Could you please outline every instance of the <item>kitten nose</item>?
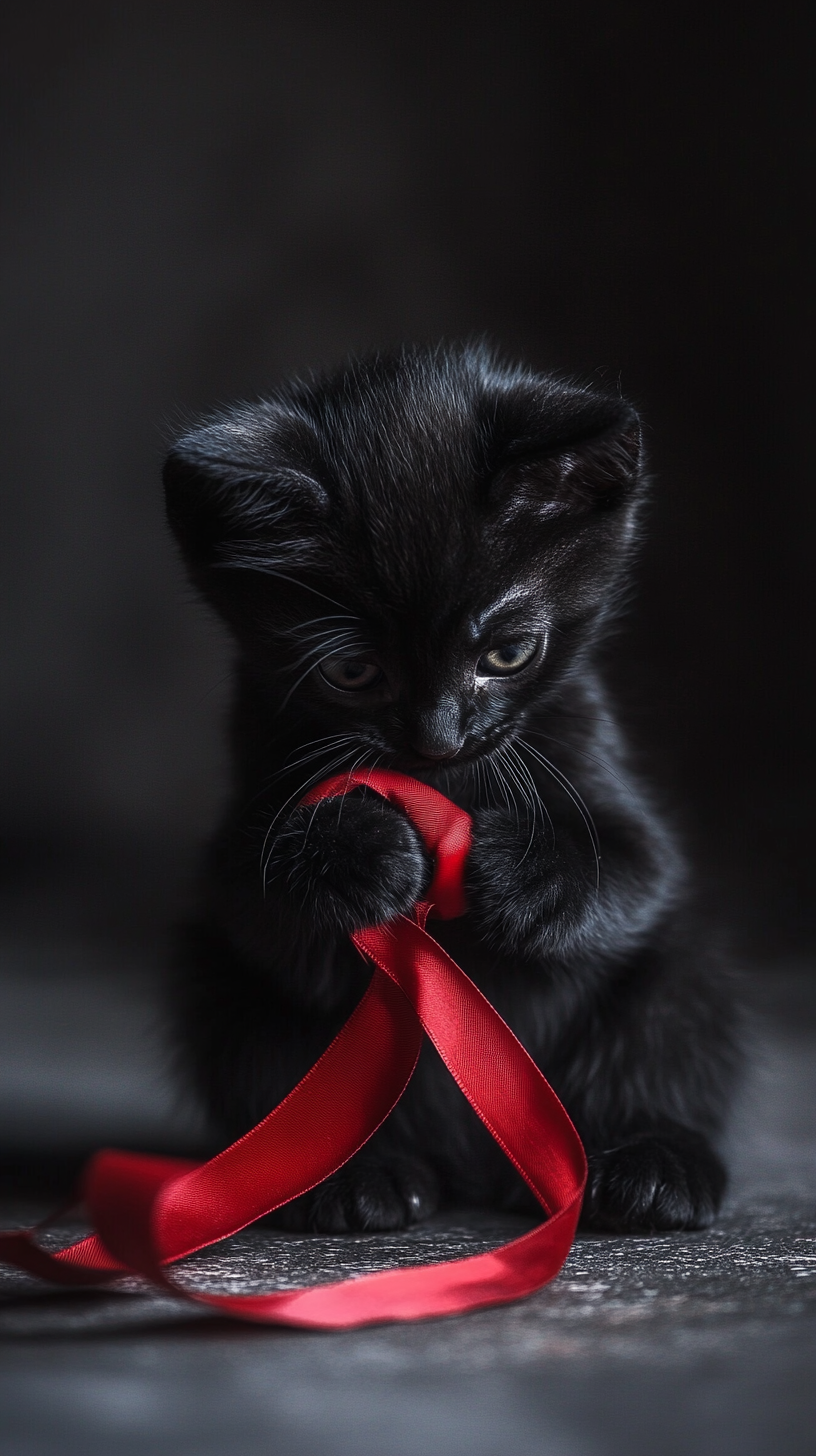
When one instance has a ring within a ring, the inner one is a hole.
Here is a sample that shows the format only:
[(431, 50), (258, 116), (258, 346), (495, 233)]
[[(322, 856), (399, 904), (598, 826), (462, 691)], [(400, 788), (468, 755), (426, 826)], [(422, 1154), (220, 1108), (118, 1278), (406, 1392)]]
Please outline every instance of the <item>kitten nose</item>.
[(458, 720), (458, 715), (451, 708), (439, 707), (435, 711), (422, 715), (416, 723), (412, 737), (412, 747), (416, 753), (425, 758), (437, 761), (449, 759), (455, 756), (462, 746), (463, 739)]
[(412, 746), (418, 754), (426, 758), (439, 761), (445, 760), (453, 757), (458, 750), (458, 747), (432, 747), (419, 740), (415, 740)]

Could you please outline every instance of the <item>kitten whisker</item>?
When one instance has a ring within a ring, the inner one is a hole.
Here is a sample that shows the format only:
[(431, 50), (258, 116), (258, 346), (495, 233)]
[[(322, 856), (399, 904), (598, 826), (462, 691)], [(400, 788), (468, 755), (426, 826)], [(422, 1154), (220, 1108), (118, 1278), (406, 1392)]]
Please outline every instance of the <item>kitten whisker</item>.
[(365, 751), (357, 757), (348, 769), (343, 771), (346, 775), (346, 788), (344, 792), (338, 796), (338, 811), (337, 822), (339, 826), (346, 795), (350, 790), (352, 775), (365, 757)]
[[(269, 844), (269, 838), (275, 823), (280, 816), (281, 810), (274, 818), (267, 829), (261, 851), (260, 874), (262, 885), (262, 892), (265, 899), (269, 879), (268, 870), (280, 833), (276, 834)], [(320, 770), (307, 778), (300, 787), (296, 794), (291, 796), (281, 809), (286, 808), (293, 798), (302, 796), (323, 776), (326, 770)], [(327, 767), (328, 771), (340, 767), (350, 754), (346, 753)]]
[(544, 738), (570, 750), (595, 763), (619, 783), (632, 798), (637, 798), (629, 784), (618, 774), (612, 768), (607, 761), (581, 748), (577, 745), (558, 738), (539, 729), (525, 729), (528, 734)]
[(270, 859), (273, 852), (276, 840), (274, 838), (267, 854), (269, 838), (275, 825), (287, 807), (296, 799), (303, 797), (310, 787), (321, 779), (328, 776), (347, 760), (355, 750), (351, 748), (342, 753), (330, 763), (311, 773), (285, 801), (280, 807), (268, 826), (261, 850), (261, 877), (265, 894), (267, 872)]
[(347, 742), (357, 743), (360, 739), (358, 734), (330, 734), (323, 738), (308, 740), (302, 745), (297, 745), (292, 754), (302, 748), (307, 749), (321, 742), (323, 747), (315, 748), (313, 752), (303, 754), (299, 759), (292, 759), (291, 752), (280, 769), (266, 778), (262, 783), (259, 791), (245, 807), (250, 807), (278, 780), (309, 761), (330, 752), (341, 744)]
[(518, 805), (511, 787), (507, 781), (501, 756), (501, 746), (499, 746), (492, 757), (485, 761), (496, 777), (503, 794), (508, 812), (513, 809), (515, 813), (517, 827), (519, 827)]
[[(327, 735), (322, 747), (313, 749), (311, 753), (305, 754), (300, 758), (287, 761), (277, 776), (281, 775), (302, 764), (311, 758), (330, 751), (329, 745), (333, 746), (345, 741), (357, 740), (358, 735), (346, 734)], [(312, 740), (301, 746), (307, 748), (319, 740)]]
[(471, 766), (472, 774), (475, 784), (475, 804), (476, 808), (481, 807), (482, 797), (482, 768), (480, 760), (477, 758)]
[(496, 750), (496, 757), (501, 762), (503, 770), (506, 776), (517, 812), (517, 824), (521, 823), (518, 817), (519, 794), (522, 802), (526, 804), (526, 798), (517, 776), (513, 771), (513, 766), (506, 754), (507, 744), (500, 744)]
[(517, 785), (524, 801), (531, 811), (531, 824), (528, 842), (520, 863), (524, 861), (529, 853), (535, 838), (537, 805), (536, 800), (538, 796), (534, 793), (531, 798), (528, 783), (529, 777), (519, 773), (519, 769), (514, 761), (518, 757), (514, 752), (511, 745), (508, 743), (502, 746), (507, 769), (512, 779)]
[(563, 789), (580, 813), (590, 838), (595, 858), (596, 878), (596, 894), (600, 888), (600, 864), (601, 860), (600, 839), (590, 810), (574, 784), (548, 759), (523, 739), (519, 737), (518, 744), (536, 759)]
[(327, 638), (325, 634), (320, 634), (319, 639), (295, 662), (284, 667), (281, 671), (288, 672), (295, 671), (312, 656), (325, 648), (324, 656), (342, 653), (352, 655), (356, 652), (362, 653), (367, 650), (359, 638), (354, 635), (349, 631)]
[(320, 663), (334, 654), (334, 648), (331, 648), (327, 651), (323, 652), (321, 656), (311, 663), (292, 686), (279, 706), (277, 710), (278, 715), (282, 713), (296, 690), (315, 668), (319, 667)]
[[(308, 839), (309, 834), (313, 825), (316, 814), (323, 800), (318, 800), (314, 807), (308, 823), (303, 842), (304, 847)], [(348, 771), (347, 786), (350, 781), (350, 777), (360, 759), (358, 758)], [(344, 796), (342, 794), (339, 798), (341, 808)], [(349, 749), (349, 755), (355, 749)], [(338, 815), (338, 824), (339, 822), (339, 813)], [(355, 742), (355, 747), (358, 745)]]
[(194, 701), (196, 709), (200, 709), (209, 698), (227, 683), (234, 680), (234, 668), (231, 666), (228, 671), (221, 675), (197, 698)]
[(552, 819), (529, 769), (513, 745), (509, 743), (504, 746), (517, 767), (517, 771), (528, 786), (531, 799), (533, 821), (530, 838), (522, 862), (527, 856), (534, 842), (536, 823), (536, 814), (540, 813), (543, 830), (545, 816), (549, 825), (554, 847), (555, 843), (555, 832)]
[(278, 635), (290, 637), (300, 637), (306, 628), (313, 626), (319, 622), (330, 621), (345, 621), (352, 622), (359, 626), (360, 618), (347, 613), (336, 613), (334, 614), (326, 614), (309, 619), (290, 628), (281, 630)]
[[(260, 560), (249, 564), (245, 568), (283, 581), (289, 584), (318, 596), (332, 604), (340, 607), (344, 614), (351, 617), (357, 615), (350, 611), (347, 605), (303, 581), (273, 568)], [(238, 564), (223, 562), (218, 564), (227, 567), (232, 566), (234, 570)]]

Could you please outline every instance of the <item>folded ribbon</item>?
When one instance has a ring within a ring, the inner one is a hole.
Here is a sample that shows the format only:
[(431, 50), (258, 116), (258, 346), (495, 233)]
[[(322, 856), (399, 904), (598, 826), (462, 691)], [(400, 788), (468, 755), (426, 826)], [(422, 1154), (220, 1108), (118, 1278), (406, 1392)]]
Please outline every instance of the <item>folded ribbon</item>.
[[(38, 1246), (35, 1229), (0, 1233), (0, 1260), (59, 1284), (88, 1285), (139, 1273), (166, 1290), (246, 1320), (325, 1329), (446, 1315), (513, 1300), (533, 1292), (557, 1275), (572, 1244), (586, 1180), (586, 1160), (579, 1137), (555, 1093), (498, 1013), (425, 929), (427, 914), (450, 919), (465, 912), (463, 870), (470, 844), (470, 817), (437, 791), (409, 777), (387, 771), (361, 770), (326, 779), (302, 801), (310, 805), (365, 785), (407, 813), (436, 862), (427, 902), (416, 906), (412, 916), (354, 933), (351, 940), (375, 968), (367, 992), (327, 1050), (290, 1094), (256, 1127), (206, 1164), (107, 1150), (93, 1156), (84, 1174), (82, 1192), (95, 1233), (53, 1254)], [(496, 1250), (448, 1262), (390, 1270), (299, 1289), (252, 1295), (202, 1293), (173, 1281), (171, 1264), (232, 1234), (322, 1182), (366, 1143), (397, 1103), (415, 1068), (424, 1031), (470, 1103), (547, 1213), (547, 1221)]]

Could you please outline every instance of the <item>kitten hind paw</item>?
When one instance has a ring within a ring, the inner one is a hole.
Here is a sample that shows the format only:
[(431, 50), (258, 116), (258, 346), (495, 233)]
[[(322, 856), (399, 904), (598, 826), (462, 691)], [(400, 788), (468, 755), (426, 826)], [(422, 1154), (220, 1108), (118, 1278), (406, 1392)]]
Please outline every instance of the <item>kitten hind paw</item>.
[(585, 1226), (620, 1233), (646, 1233), (707, 1228), (718, 1211), (726, 1183), (725, 1167), (702, 1136), (684, 1131), (676, 1133), (646, 1133), (630, 1137), (613, 1148), (588, 1154), (589, 1174), (581, 1221)]

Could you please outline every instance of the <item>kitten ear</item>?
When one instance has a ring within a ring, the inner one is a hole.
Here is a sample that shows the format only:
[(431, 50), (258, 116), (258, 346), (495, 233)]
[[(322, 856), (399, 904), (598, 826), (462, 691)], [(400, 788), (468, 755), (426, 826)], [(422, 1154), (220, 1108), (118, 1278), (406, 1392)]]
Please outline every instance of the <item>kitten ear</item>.
[(500, 493), (547, 516), (580, 515), (620, 509), (634, 498), (642, 479), (642, 431), (636, 415), (632, 412), (621, 425), (584, 438), (553, 446), (549, 444), (539, 454), (526, 442), (523, 456), (507, 468), (500, 483)]
[(194, 574), (213, 568), (262, 570), (278, 563), (300, 564), (310, 557), (315, 525), (328, 507), (326, 492), (308, 468), (308, 461), (296, 438), (284, 441), (257, 412), (244, 411), (182, 438), (172, 448), (163, 467), (167, 519)]
[(642, 433), (639, 421), (632, 419), (625, 427), (579, 443), (556, 455), (552, 462), (556, 484), (556, 501), (574, 509), (613, 508), (620, 506), (630, 499), (641, 477), (642, 457)]

